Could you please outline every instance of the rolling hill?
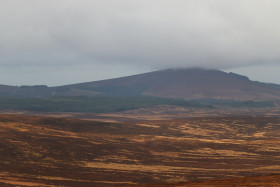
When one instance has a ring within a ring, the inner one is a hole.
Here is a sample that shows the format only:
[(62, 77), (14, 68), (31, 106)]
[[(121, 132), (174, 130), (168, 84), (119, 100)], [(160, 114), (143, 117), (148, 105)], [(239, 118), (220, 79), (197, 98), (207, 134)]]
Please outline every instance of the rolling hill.
[(249, 80), (247, 77), (233, 73), (228, 73), (217, 70), (191, 69), (167, 69), (169, 70), (164, 70), (124, 77), (112, 79), (97, 81), (76, 84), (54, 87), (48, 87), (43, 85), (35, 86), (21, 86), (21, 87), (1, 85), (0, 88), (0, 96), (14, 96), (37, 97), (66, 96), (106, 96), (121, 97), (148, 96), (168, 98), (189, 99), (200, 99), (204, 98), (221, 99), (244, 100), (276, 100), (280, 99), (280, 85), (259, 82)]
[[(167, 184), (157, 186), (279, 186), (280, 154), (279, 144), (280, 140), (280, 117), (259, 117), (243, 116), (221, 117), (206, 117), (169, 120), (160, 120), (108, 123), (76, 119), (21, 115), (0, 115), (0, 186), (115, 186), (157, 184)], [(258, 176), (269, 175), (271, 176), (242, 179), (237, 179), (241, 177)], [(196, 184), (187, 181), (203, 181)], [(183, 185), (173, 185), (180, 183)]]

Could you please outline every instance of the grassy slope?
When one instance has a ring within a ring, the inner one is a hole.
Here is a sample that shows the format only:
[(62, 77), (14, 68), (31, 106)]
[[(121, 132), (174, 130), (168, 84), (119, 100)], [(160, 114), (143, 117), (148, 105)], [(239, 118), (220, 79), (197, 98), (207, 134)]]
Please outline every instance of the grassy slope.
[(5, 115), (0, 115), (0, 182), (7, 184), (16, 183), (37, 183), (37, 186), (51, 185), (80, 186), (95, 186), (127, 184), (174, 183), (195, 180), (202, 180), (212, 178), (223, 178), (258, 175), (263, 175), (279, 173), (280, 167), (279, 157), (280, 153), (279, 146), (279, 127), (280, 119), (269, 117), (253, 117), (197, 118), (180, 120), (150, 121), (130, 123), (104, 123), (89, 121), (54, 118)]

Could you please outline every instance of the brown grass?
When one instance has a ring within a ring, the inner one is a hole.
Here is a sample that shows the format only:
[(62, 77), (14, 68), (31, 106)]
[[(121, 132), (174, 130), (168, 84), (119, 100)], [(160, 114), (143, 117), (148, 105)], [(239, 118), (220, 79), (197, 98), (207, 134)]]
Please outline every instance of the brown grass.
[[(280, 174), (280, 163), (279, 159), (280, 151), (280, 117), (252, 117), (248, 116), (191, 118), (185, 119), (145, 121), (120, 123), (108, 123), (70, 119), (9, 115), (0, 115), (0, 184), (30, 186), (92, 186), (123, 185), (161, 183), (175, 183), (220, 178), (233, 178), (259, 175)], [(224, 180), (210, 180), (208, 184), (231, 184)], [(193, 185), (207, 185), (201, 182)], [(237, 183), (239, 179), (231, 179)]]

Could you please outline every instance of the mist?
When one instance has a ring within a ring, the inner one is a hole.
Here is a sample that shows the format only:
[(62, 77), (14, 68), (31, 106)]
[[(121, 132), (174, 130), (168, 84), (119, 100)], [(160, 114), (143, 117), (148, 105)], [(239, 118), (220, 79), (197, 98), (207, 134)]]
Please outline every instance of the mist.
[[(25, 0), (14, 0), (10, 1), (0, 1), (0, 50), (1, 84), (41, 84), (56, 85), (110, 78), (166, 68), (181, 68), (198, 67), (216, 69), (228, 71), (234, 70), (251, 76), (255, 79), (270, 82), (280, 83), (278, 76), (274, 75), (275, 69), (280, 70), (280, 26), (278, 22), (280, 15), (280, 2), (275, 0), (238, 0), (234, 1), (212, 0), (171, 0), (145, 0), (141, 1), (133, 0), (116, 0), (112, 1), (90, 0), (79, 1), (73, 0), (47, 1)], [(258, 70), (259, 74), (253, 74), (261, 67), (265, 67), (265, 71)]]

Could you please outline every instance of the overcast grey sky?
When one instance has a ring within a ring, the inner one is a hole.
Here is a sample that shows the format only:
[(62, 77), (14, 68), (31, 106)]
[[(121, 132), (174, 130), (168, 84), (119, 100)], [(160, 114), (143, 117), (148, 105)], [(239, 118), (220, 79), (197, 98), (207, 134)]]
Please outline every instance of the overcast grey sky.
[(0, 0), (0, 84), (24, 85), (45, 84), (51, 86), (117, 77), (166, 68), (191, 67), (211, 68), (240, 73), (248, 76), (252, 79), (267, 82), (272, 82), (280, 84), (280, 26), (280, 0), (274, 0), (137, 0), (48, 0), (44, 1), (32, 0)]

